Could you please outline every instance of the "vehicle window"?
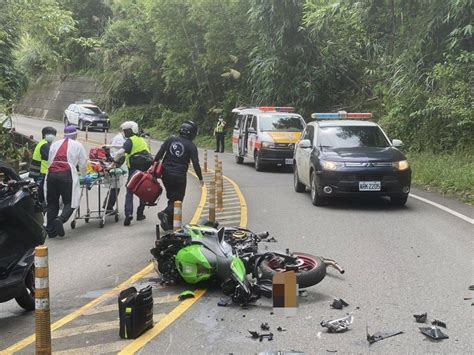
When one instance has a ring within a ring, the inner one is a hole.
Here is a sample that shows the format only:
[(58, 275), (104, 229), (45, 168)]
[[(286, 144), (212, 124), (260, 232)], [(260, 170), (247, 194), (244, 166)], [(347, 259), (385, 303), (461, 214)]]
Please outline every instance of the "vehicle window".
[(234, 129), (240, 129), (241, 120), (243, 119), (243, 115), (239, 114), (236, 114), (235, 119), (235, 124)]
[(81, 107), (81, 112), (87, 114), (92, 115), (96, 114), (100, 114), (102, 113), (98, 107)]
[(67, 110), (72, 111), (73, 111), (74, 107), (74, 105), (72, 104), (68, 106)]
[(305, 129), (304, 134), (302, 139), (306, 139), (311, 141), (313, 144), (314, 136), (314, 126), (310, 125), (308, 125)]
[(388, 147), (390, 144), (381, 130), (378, 126), (331, 126), (327, 127), (320, 127), (318, 137), (319, 145), (323, 147), (332, 148), (344, 148), (367, 147)]
[(301, 132), (304, 128), (304, 124), (302, 118), (296, 116), (266, 115), (261, 115), (260, 122), (260, 131), (278, 131)]
[(257, 130), (257, 117), (255, 116), (253, 116), (251, 126), (253, 128), (256, 130)]
[(79, 111), (79, 110), (78, 106), (74, 105), (72, 109), (74, 111), (72, 112), (78, 113)]
[(255, 116), (251, 115), (247, 115), (246, 126), (245, 125), (246, 129), (247, 131), (249, 127), (250, 127), (252, 119)]

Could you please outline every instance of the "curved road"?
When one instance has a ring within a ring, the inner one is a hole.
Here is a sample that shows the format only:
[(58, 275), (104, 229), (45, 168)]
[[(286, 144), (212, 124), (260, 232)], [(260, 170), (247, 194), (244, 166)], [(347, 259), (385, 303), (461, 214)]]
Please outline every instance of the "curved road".
[[(216, 306), (221, 294), (218, 290), (211, 290), (185, 314), (142, 349), (143, 354), (168, 353), (173, 354), (196, 353), (255, 353), (263, 351), (294, 350), (310, 353), (325, 353), (336, 350), (340, 353), (435, 353), (472, 353), (474, 328), (472, 300), (464, 300), (465, 297), (474, 297), (474, 292), (468, 290), (468, 286), (474, 284), (473, 251), (474, 228), (472, 224), (424, 202), (410, 197), (405, 208), (394, 208), (384, 199), (368, 201), (336, 201), (325, 207), (315, 207), (311, 204), (309, 193), (295, 194), (292, 185), (292, 173), (271, 169), (261, 173), (256, 172), (250, 164), (236, 165), (231, 154), (222, 154), (224, 173), (238, 183), (247, 201), (248, 209), (248, 227), (256, 231), (269, 230), (279, 243), (261, 243), (271, 249), (301, 251), (336, 259), (347, 270), (344, 276), (330, 269), (328, 275), (319, 285), (308, 289), (307, 297), (301, 297), (297, 316), (288, 318), (271, 314), (272, 309), (270, 300), (259, 300), (254, 307), (244, 309), (234, 306), (224, 308)], [(444, 330), (450, 338), (439, 343), (430, 341), (419, 332), (418, 326), (426, 326), (414, 322), (413, 314), (428, 312), (429, 320), (438, 319), (447, 323), (448, 329)], [(120, 242), (135, 254), (143, 257), (128, 265), (137, 269), (148, 259), (148, 244), (142, 240), (142, 235), (127, 236), (123, 228), (113, 227), (120, 231)], [(13, 305), (0, 305), (0, 348), (12, 343), (3, 336), (18, 338), (12, 334), (17, 327), (4, 324), (5, 313), (13, 324), (22, 324), (18, 311), (12, 311)], [(340, 334), (329, 334), (318, 324), (322, 321), (341, 317), (350, 311), (355, 316), (351, 331)], [(454, 210), (472, 219), (474, 215), (472, 207), (436, 195), (416, 191), (416, 193)], [(116, 241), (105, 236), (95, 245), (92, 234), (67, 244), (71, 253), (87, 244), (92, 248), (103, 250)], [(248, 338), (248, 330), (259, 330), (261, 322), (268, 322), (275, 335), (273, 341), (258, 342)], [(403, 331), (404, 334), (378, 342), (370, 346), (366, 340), (366, 325), (371, 334), (378, 331)], [(332, 298), (342, 298), (350, 304), (343, 311), (330, 309)], [(93, 276), (73, 274), (71, 282), (79, 278), (83, 287), (96, 282)], [(96, 272), (102, 272), (105, 279), (112, 277), (102, 268), (110, 262), (104, 260)], [(191, 200), (197, 201), (197, 187), (189, 187)], [(31, 124), (39, 121), (23, 120), (18, 126)], [(125, 266), (116, 265), (115, 272), (120, 275)], [(284, 332), (275, 331), (278, 326), (286, 328)], [(113, 230), (106, 225), (103, 234)]]

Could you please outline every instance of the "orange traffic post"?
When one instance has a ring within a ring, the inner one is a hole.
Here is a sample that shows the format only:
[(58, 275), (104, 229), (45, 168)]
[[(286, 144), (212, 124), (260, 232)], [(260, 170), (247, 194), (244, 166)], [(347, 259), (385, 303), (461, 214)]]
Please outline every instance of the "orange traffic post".
[(218, 163), (219, 177), (220, 195), (218, 195), (218, 204), (220, 209), (222, 210), (224, 206), (223, 205), (224, 186), (223, 181), (223, 166), (222, 161), (219, 161)]
[(214, 165), (214, 169), (217, 170), (218, 166), (218, 160), (219, 162), (218, 157), (218, 156), (219, 155), (215, 154)]
[(173, 229), (174, 231), (178, 230), (182, 228), (182, 201), (175, 201), (174, 204), (173, 223)]
[(215, 172), (216, 189), (217, 203), (217, 209), (218, 211), (222, 211), (223, 209), (223, 200), (222, 196), (223, 188), (222, 184), (220, 168), (219, 167), (219, 163), (218, 166)]
[(35, 257), (34, 261), (35, 267), (35, 305), (36, 349), (36, 353), (41, 355), (52, 354), (51, 335), (50, 307), (49, 286), (48, 248), (47, 246), (46, 246), (42, 245), (35, 248)]
[(208, 171), (208, 154), (207, 150), (204, 150), (204, 173), (207, 173)]
[(216, 221), (216, 209), (215, 211), (216, 205), (216, 183), (215, 179), (211, 179), (209, 187), (209, 219), (212, 223)]

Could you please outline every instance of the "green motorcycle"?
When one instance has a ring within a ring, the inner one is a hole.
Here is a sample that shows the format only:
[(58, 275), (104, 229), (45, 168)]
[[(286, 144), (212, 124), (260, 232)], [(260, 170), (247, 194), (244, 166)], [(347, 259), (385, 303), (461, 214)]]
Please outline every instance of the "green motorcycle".
[(296, 273), (297, 281), (300, 289), (315, 285), (322, 281), (326, 274), (327, 265), (337, 269), (340, 273), (344, 273), (344, 269), (333, 260), (298, 252), (290, 253), (288, 249), (283, 253), (272, 251), (259, 252), (258, 245), (270, 236), (268, 232), (256, 234), (247, 229), (232, 227), (217, 228), (217, 224), (209, 223), (201, 225), (187, 225), (181, 230), (167, 234), (162, 237), (157, 236), (155, 247), (150, 251), (154, 257), (155, 269), (160, 276), (163, 284), (173, 284), (183, 281), (190, 284), (195, 284), (206, 281), (214, 281), (219, 282), (224, 294), (231, 296), (233, 301), (240, 305), (245, 305), (256, 300), (262, 296), (270, 298), (272, 294), (272, 281), (274, 273), (292, 271)]

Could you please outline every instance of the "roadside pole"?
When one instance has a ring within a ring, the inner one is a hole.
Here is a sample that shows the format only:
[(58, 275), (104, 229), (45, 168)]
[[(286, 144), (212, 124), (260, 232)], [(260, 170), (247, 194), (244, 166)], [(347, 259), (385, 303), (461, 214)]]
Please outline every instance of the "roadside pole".
[(208, 154), (207, 150), (204, 150), (204, 173), (207, 173), (208, 171)]
[(106, 129), (104, 129), (104, 145), (107, 145), (107, 136), (108, 130)]
[(48, 247), (43, 245), (35, 248), (35, 257), (34, 261), (35, 267), (35, 315), (36, 341), (36, 354), (43, 355), (47, 355), (52, 353), (51, 336), (50, 308), (49, 287)]
[(223, 165), (222, 161), (220, 161), (218, 162), (219, 180), (219, 188), (220, 190), (218, 196), (218, 206), (221, 211), (222, 211), (224, 207), (223, 204), (223, 196), (224, 192), (223, 185)]
[(85, 140), (88, 141), (88, 138), (89, 126), (86, 126), (86, 129)]
[(213, 179), (210, 180), (209, 191), (209, 219), (211, 222), (215, 222), (216, 218), (216, 212), (215, 208), (216, 202), (216, 185), (215, 174)]
[(178, 230), (182, 228), (182, 201), (175, 201), (174, 204), (173, 223), (173, 229), (174, 231)]

